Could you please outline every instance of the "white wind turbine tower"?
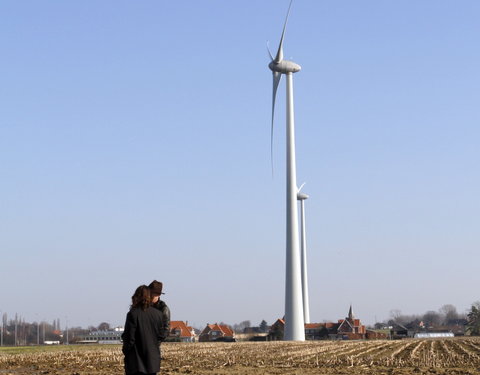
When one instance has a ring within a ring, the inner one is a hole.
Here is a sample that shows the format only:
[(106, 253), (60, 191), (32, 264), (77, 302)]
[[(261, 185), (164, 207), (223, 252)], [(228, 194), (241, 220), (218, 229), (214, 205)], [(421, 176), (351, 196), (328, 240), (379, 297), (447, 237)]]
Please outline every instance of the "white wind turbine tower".
[(274, 58), (270, 52), (271, 61), (269, 67), (273, 73), (272, 125), (271, 130), (271, 142), (273, 138), (273, 124), (276, 92), (282, 75), (286, 76), (286, 146), (287, 161), (286, 216), (286, 280), (285, 303), (285, 321), (284, 340), (297, 341), (305, 341), (301, 277), (301, 270), (298, 233), (297, 189), (296, 182), (295, 141), (294, 124), (293, 81), (293, 73), (300, 71), (301, 67), (296, 63), (283, 59), (283, 43), (287, 21), (292, 2), (290, 2), (278, 50)]
[(305, 210), (305, 205), (304, 201), (310, 197), (307, 194), (301, 193), (301, 189), (306, 184), (302, 184), (297, 193), (297, 199), (300, 203), (301, 229), (301, 269), (302, 291), (303, 302), (304, 320), (305, 323), (310, 323), (309, 304), (308, 279), (307, 270), (306, 238)]

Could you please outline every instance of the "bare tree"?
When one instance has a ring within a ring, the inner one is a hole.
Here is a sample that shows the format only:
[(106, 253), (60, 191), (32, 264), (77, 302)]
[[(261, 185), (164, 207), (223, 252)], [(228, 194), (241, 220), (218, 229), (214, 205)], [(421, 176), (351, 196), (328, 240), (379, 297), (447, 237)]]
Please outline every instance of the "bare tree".
[(106, 322), (103, 322), (99, 324), (98, 329), (100, 331), (106, 331), (110, 330), (110, 324)]
[(389, 321), (389, 326), (393, 322), (404, 325), (406, 325), (420, 318), (416, 315), (406, 315), (401, 313), (401, 310), (397, 309), (395, 309), (390, 311), (391, 321)]
[(247, 328), (251, 326), (251, 323), (248, 319), (237, 324), (234, 324), (233, 327), (234, 331), (240, 333), (242, 332)]
[(423, 320), (424, 322), (426, 327), (433, 327), (439, 325), (441, 322), (441, 318), (440, 314), (434, 311), (427, 311), (423, 316)]
[(395, 322), (401, 315), (402, 317), (402, 313), (400, 309), (394, 309), (390, 310), (390, 316)]
[(439, 311), (442, 316), (445, 325), (451, 324), (452, 321), (456, 321), (459, 317), (459, 315), (455, 306), (450, 304), (444, 304), (439, 310)]

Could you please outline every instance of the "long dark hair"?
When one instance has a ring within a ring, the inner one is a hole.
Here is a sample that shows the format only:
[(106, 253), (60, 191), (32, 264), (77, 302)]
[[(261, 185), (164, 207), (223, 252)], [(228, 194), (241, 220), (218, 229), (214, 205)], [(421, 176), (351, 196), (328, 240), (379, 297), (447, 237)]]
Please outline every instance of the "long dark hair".
[(150, 291), (148, 287), (145, 285), (141, 285), (136, 289), (134, 294), (132, 297), (132, 303), (130, 307), (131, 309), (136, 308), (142, 308), (140, 309), (145, 310), (150, 306), (151, 300)]

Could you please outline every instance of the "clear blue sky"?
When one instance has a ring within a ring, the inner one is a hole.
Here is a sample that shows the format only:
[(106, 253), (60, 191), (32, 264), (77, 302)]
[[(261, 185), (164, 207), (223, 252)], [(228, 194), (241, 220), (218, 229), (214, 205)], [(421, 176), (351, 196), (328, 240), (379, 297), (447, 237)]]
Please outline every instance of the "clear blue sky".
[[(284, 81), (279, 90), (274, 152), (275, 178), (270, 173), (271, 76), (266, 41), (276, 50), (289, 1), (4, 1), (0, 3), (0, 234), (1, 270), (0, 311), (25, 316), (27, 320), (67, 318), (70, 325), (122, 324), (135, 286), (156, 279), (163, 281), (173, 320), (186, 320), (200, 327), (207, 322), (272, 321), (283, 315), (285, 259), (285, 158)], [(480, 150), (480, 1), (339, 1), (295, 0), (292, 9), (285, 41), (285, 54), (303, 67), (294, 77), (297, 136), (298, 185), (306, 180), (310, 294), (312, 322), (343, 318), (352, 302), (356, 315), (367, 323), (388, 318), (391, 309), (418, 314), (451, 303), (461, 311), (480, 298), (479, 172)]]

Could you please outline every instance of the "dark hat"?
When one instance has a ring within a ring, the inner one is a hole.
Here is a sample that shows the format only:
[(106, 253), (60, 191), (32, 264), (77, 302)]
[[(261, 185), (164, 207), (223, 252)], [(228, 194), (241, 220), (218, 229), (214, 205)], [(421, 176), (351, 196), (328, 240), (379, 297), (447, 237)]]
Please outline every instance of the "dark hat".
[(163, 283), (156, 280), (155, 280), (151, 282), (148, 287), (150, 289), (151, 293), (160, 295), (165, 293), (162, 293), (163, 285)]

